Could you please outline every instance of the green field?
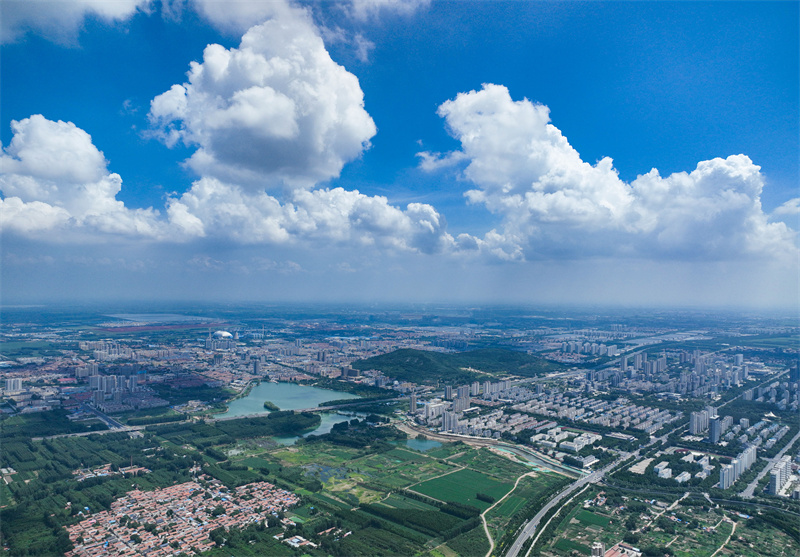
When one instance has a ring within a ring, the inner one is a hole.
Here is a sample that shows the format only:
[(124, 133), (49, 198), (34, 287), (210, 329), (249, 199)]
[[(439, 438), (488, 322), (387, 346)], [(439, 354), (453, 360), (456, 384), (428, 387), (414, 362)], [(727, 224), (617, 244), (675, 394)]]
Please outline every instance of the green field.
[(449, 461), (498, 478), (502, 480), (510, 478), (515, 478), (530, 471), (529, 467), (501, 456), (499, 456), (484, 448), (485, 449), (467, 451), (463, 454), (450, 459)]
[(555, 545), (555, 548), (564, 551), (569, 552), (573, 550), (576, 550), (585, 555), (591, 555), (591, 549), (585, 545), (569, 540), (561, 538)]
[(383, 454), (389, 458), (396, 460), (398, 462), (423, 462), (431, 460), (422, 454), (399, 448), (395, 449)]
[(576, 518), (581, 522), (588, 525), (596, 525), (604, 527), (608, 525), (610, 521), (610, 518), (605, 516), (599, 515), (595, 513), (587, 511), (581, 511)]
[(471, 505), (485, 511), (491, 504), (477, 499), (476, 495), (480, 492), (500, 500), (514, 485), (510, 482), (501, 482), (491, 478), (484, 474), (468, 469), (463, 469), (453, 473), (424, 482), (413, 487), (413, 490), (441, 501), (451, 501)]

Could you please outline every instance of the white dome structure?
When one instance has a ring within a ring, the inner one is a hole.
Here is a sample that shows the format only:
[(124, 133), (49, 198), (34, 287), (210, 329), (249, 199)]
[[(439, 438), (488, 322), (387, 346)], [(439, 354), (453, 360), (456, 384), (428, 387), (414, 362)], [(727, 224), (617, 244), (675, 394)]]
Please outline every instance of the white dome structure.
[(213, 333), (213, 338), (218, 339), (232, 339), (233, 335), (229, 332), (225, 331), (215, 331), (217, 332)]

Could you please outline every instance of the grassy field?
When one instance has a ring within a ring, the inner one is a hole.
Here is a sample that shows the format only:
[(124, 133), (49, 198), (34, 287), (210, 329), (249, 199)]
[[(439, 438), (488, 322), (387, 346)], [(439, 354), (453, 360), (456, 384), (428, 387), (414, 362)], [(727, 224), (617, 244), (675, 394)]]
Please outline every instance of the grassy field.
[(482, 472), (500, 479), (515, 478), (525, 473), (531, 471), (529, 467), (493, 453), (487, 449), (481, 449), (479, 450), (472, 450), (449, 459), (447, 461), (457, 464)]
[(502, 482), (474, 470), (464, 469), (427, 481), (413, 487), (414, 490), (441, 501), (451, 501), (471, 505), (485, 511), (491, 504), (477, 499), (476, 495), (480, 493), (499, 499), (505, 495), (513, 486), (513, 482)]
[(584, 555), (591, 555), (591, 548), (584, 545), (573, 541), (561, 538), (555, 545), (555, 548), (562, 551), (570, 553), (572, 550), (576, 550)]
[(608, 525), (610, 521), (609, 517), (604, 516), (588, 511), (583, 510), (577, 514), (576, 519), (584, 524), (589, 525), (595, 525), (604, 527)]

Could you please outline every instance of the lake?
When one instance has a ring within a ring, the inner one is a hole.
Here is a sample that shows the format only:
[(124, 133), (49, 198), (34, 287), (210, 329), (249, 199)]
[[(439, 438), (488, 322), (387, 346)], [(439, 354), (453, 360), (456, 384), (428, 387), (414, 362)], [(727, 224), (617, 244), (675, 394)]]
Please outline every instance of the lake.
[(434, 440), (426, 439), (408, 439), (405, 441), (405, 445), (410, 448), (422, 452), (424, 452), (431, 449), (439, 447), (442, 445), (440, 442)]
[(358, 395), (292, 383), (279, 383), (263, 382), (252, 388), (248, 395), (228, 403), (228, 410), (216, 417), (233, 417), (257, 414), (266, 414), (270, 412), (263, 407), (264, 401), (270, 401), (277, 405), (281, 410), (296, 410), (317, 407), (320, 403), (333, 400), (348, 399), (358, 399)]
[[(320, 415), (321, 419), (321, 423), (315, 430), (304, 433), (302, 437), (306, 437), (310, 435), (322, 435), (330, 432), (333, 426), (338, 423), (364, 417), (367, 414), (357, 413), (351, 413), (344, 415), (337, 413), (324, 413)], [(296, 436), (286, 436), (284, 437), (273, 437), (274, 440), (283, 445), (293, 445), (300, 437)]]
[[(317, 407), (320, 403), (333, 400), (361, 398), (356, 395), (348, 393), (292, 383), (279, 383), (263, 382), (252, 388), (248, 395), (228, 403), (228, 410), (216, 417), (233, 417), (257, 414), (269, 414), (263, 405), (266, 400), (270, 401), (277, 405), (281, 410), (296, 410)], [(321, 423), (319, 427), (303, 435), (321, 435), (329, 432), (336, 423), (353, 419), (355, 416), (346, 416), (335, 413), (321, 414)], [(284, 444), (293, 444), (299, 437), (274, 437), (277, 442)]]

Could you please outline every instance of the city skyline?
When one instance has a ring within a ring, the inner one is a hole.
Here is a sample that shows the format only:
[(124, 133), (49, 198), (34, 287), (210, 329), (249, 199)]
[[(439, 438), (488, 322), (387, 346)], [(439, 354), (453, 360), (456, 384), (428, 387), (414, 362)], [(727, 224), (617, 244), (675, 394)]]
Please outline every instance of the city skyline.
[(58, 1), (40, 10), (14, 0), (3, 3), (2, 156), (2, 302), (7, 304), (65, 300), (241, 300), (496, 303), (591, 303), (600, 305), (794, 307), (798, 305), (798, 17), (798, 3), (464, 3), (409, 1), (300, 2), (152, 2), (141, 0), (103, 4)]

